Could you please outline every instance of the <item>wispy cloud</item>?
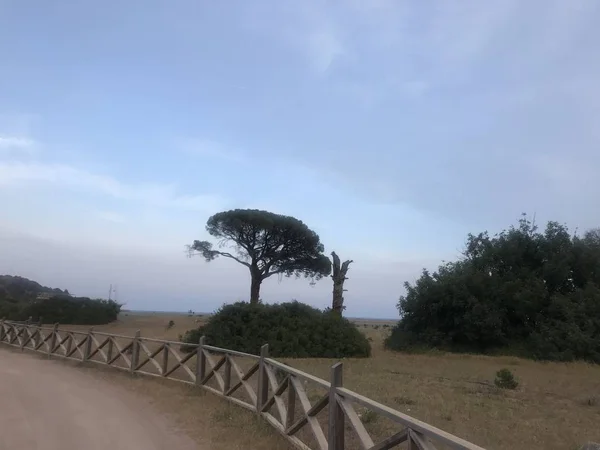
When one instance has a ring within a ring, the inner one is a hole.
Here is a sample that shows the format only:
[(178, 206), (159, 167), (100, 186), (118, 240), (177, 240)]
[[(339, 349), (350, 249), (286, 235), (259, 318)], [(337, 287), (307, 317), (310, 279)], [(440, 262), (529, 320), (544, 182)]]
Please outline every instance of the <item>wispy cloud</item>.
[(23, 184), (48, 184), (53, 186), (87, 191), (91, 193), (104, 195), (118, 199), (142, 203), (150, 206), (179, 208), (184, 210), (210, 212), (218, 209), (224, 204), (224, 199), (217, 195), (208, 194), (188, 195), (179, 193), (174, 184), (128, 184), (109, 176), (93, 173), (83, 169), (62, 164), (47, 164), (36, 162), (31, 163), (13, 162), (0, 162), (0, 187)]
[(4, 134), (0, 134), (0, 154), (13, 153), (17, 153), (15, 152), (31, 154), (35, 152), (37, 145), (36, 141), (27, 137), (19, 136), (15, 136)]

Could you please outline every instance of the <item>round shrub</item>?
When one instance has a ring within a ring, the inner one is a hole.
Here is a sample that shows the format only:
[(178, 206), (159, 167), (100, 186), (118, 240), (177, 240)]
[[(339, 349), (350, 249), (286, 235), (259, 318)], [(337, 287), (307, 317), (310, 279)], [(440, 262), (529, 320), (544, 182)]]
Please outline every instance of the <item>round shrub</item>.
[[(268, 342), (270, 356), (299, 358), (316, 357), (331, 358), (354, 357), (369, 357), (371, 351), (370, 344), (365, 336), (350, 321), (330, 312), (324, 312), (295, 301), (281, 304), (253, 304), (240, 302), (223, 306), (201, 327), (187, 331), (179, 340), (186, 343), (198, 343), (200, 336), (204, 335), (208, 345), (240, 351), (253, 354), (258, 354), (262, 345)], [(193, 347), (182, 345), (182, 351), (190, 351)]]

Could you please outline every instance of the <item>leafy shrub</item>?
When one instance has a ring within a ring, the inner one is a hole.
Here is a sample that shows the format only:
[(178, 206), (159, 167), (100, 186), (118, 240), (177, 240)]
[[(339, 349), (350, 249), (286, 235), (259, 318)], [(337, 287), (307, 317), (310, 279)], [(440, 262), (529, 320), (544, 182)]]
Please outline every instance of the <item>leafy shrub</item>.
[(441, 264), (435, 272), (425, 270), (415, 283), (405, 283), (406, 294), (401, 296), (397, 305), (401, 318), (384, 344), (392, 350), (417, 351), (433, 348), (441, 350), (508, 354), (537, 359), (567, 361), (579, 359), (600, 364), (600, 229), (586, 232), (582, 237), (570, 235), (567, 228), (555, 222), (549, 222), (544, 231), (540, 231), (524, 217), (518, 224), (492, 237), (487, 232), (469, 236), (461, 260)]
[(56, 296), (48, 299), (40, 300), (25, 304), (7, 318), (9, 319), (23, 321), (31, 317), (34, 322), (41, 320), (45, 323), (75, 324), (86, 325), (97, 325), (110, 323), (116, 320), (122, 306), (113, 300), (94, 300), (87, 298), (83, 298), (60, 296)]
[(505, 389), (516, 389), (518, 386), (518, 382), (515, 378), (512, 372), (508, 368), (503, 368), (496, 373), (496, 378), (494, 379), (494, 383), (498, 388)]
[[(268, 342), (270, 355), (274, 357), (295, 357), (299, 358), (314, 357), (334, 358), (351, 357), (369, 357), (371, 349), (368, 340), (351, 322), (335, 314), (321, 311), (304, 304), (295, 301), (281, 304), (253, 304), (241, 302), (222, 306), (202, 327), (188, 331), (179, 339), (184, 342), (196, 344), (201, 336), (206, 336), (206, 344), (254, 354), (259, 353), (261, 346)], [(190, 351), (192, 347), (182, 345), (182, 351)]]

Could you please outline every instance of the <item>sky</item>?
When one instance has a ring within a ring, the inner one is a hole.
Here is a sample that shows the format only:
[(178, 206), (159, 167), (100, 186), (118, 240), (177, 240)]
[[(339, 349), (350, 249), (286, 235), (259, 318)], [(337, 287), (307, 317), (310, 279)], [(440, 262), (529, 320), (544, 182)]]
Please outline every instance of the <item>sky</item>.
[[(319, 234), (328, 254), (334, 249), (342, 259), (352, 259), (345, 294), (348, 316), (393, 318), (404, 281), (414, 282), (422, 270), (459, 257), (468, 232), (498, 231), (516, 223), (521, 213), (535, 214), (539, 224), (552, 219), (579, 230), (600, 226), (599, 194), (600, 142), (600, 3), (596, 0), (406, 1), (402, 0), (288, 1), (114, 0), (92, 1), (0, 0), (0, 273), (22, 276), (84, 296), (107, 296), (110, 284), (117, 285), (117, 297), (130, 309), (212, 311), (221, 304), (249, 298), (248, 269), (230, 260), (187, 259), (184, 247), (195, 239), (208, 239), (204, 223), (215, 212), (237, 208), (257, 208), (298, 217)], [(267, 303), (296, 299), (321, 308), (331, 303), (331, 279), (324, 279), (311, 287), (306, 280), (269, 278), (260, 294)]]

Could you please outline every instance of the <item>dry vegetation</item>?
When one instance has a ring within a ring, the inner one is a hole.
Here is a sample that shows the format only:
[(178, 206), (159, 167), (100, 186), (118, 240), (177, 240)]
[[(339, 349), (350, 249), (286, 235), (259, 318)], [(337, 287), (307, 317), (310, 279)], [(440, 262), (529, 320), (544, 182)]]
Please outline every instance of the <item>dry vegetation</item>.
[[(492, 357), (450, 354), (409, 355), (385, 351), (382, 347), (383, 338), (391, 328), (391, 322), (362, 321), (356, 324), (372, 339), (373, 357), (368, 359), (349, 359), (344, 361), (344, 383), (346, 387), (489, 449), (537, 448), (542, 449), (575, 449), (587, 441), (600, 441), (600, 367), (579, 363), (541, 363), (510, 357)], [(250, 436), (256, 449), (287, 449), (289, 445), (251, 413), (229, 404), (224, 400), (190, 387), (162, 380), (132, 378), (103, 368), (109, 376), (116, 376), (133, 389), (148, 395), (157, 407), (174, 418), (182, 429), (201, 442), (210, 442), (213, 448), (247, 448)], [(176, 340), (179, 334), (198, 325), (194, 316), (158, 314), (135, 314), (125, 312), (118, 322), (94, 329), (113, 333), (133, 335), (138, 328), (143, 336)], [(293, 366), (326, 379), (333, 360), (296, 360), (284, 361)], [(500, 390), (492, 384), (496, 371), (505, 367), (513, 371), (520, 383), (515, 391)], [(363, 417), (366, 427), (376, 435), (385, 434), (388, 424), (381, 419), (367, 414)], [(166, 326), (171, 319), (176, 324), (167, 331)], [(88, 327), (70, 327), (81, 330)]]

